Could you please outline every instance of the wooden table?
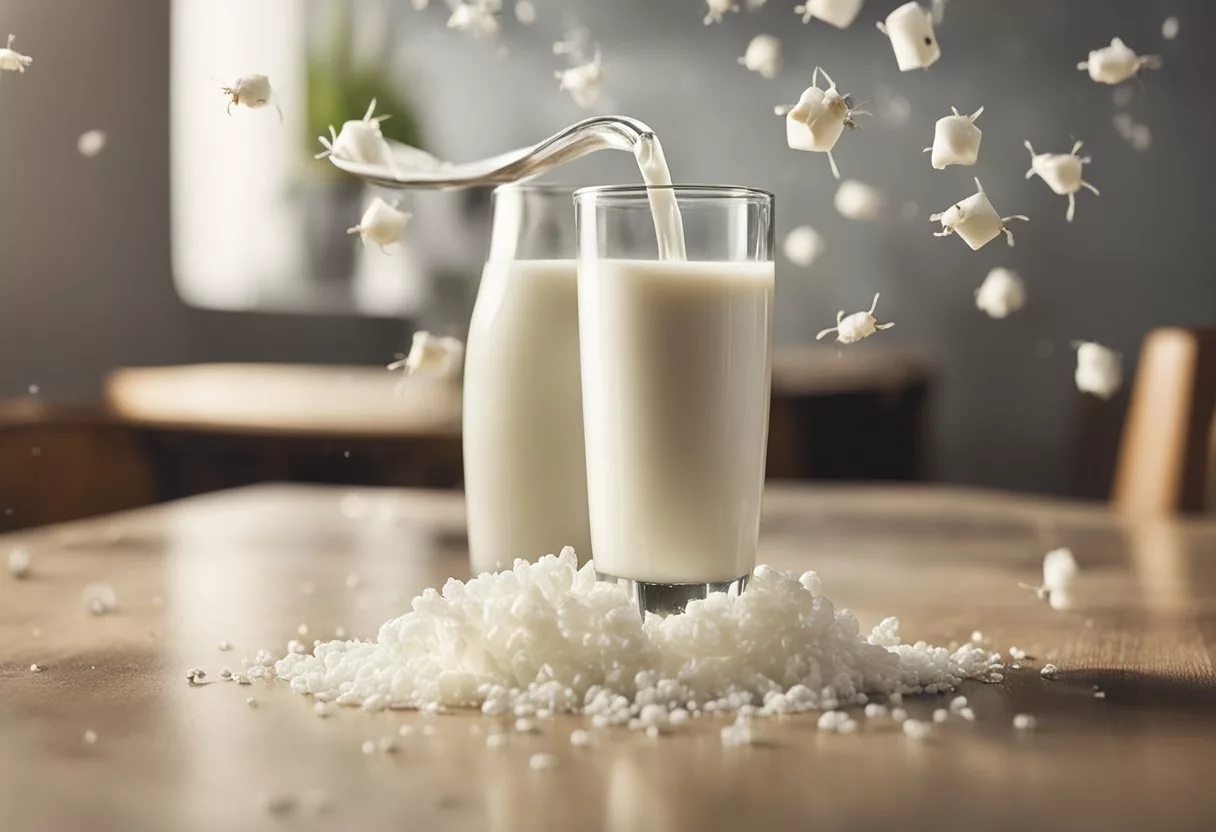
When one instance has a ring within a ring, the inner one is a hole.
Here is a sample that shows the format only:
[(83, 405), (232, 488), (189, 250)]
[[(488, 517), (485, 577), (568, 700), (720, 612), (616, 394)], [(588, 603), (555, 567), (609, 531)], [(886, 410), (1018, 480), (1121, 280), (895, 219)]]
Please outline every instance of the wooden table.
[[(583, 720), (562, 717), (498, 750), (485, 748), (482, 716), (345, 711), (323, 720), (284, 684), (188, 686), (183, 671), (201, 665), (212, 680), (263, 645), (280, 653), (301, 622), (323, 639), (343, 625), (352, 635), (370, 636), (418, 590), (466, 571), (460, 497), (442, 493), (275, 486), (243, 489), (145, 510), (0, 538), (0, 553), (24, 544), (34, 553), (34, 571), (26, 581), (0, 577), (0, 829), (199, 830), (266, 828), (565, 830), (730, 829), (1210, 829), (1216, 827), (1216, 673), (1216, 522), (1121, 524), (1103, 508), (956, 489), (900, 488), (773, 489), (767, 500), (763, 560), (783, 567), (819, 569), (829, 596), (855, 609), (868, 626), (887, 613), (902, 616), (905, 637), (948, 642), (980, 629), (1000, 650), (1015, 644), (1037, 657), (997, 686), (964, 684), (979, 721), (941, 724), (923, 743), (870, 723), (856, 736), (820, 734), (812, 716), (760, 722), (762, 745), (721, 748), (716, 721), (705, 720), (655, 742), (625, 730), (598, 733), (594, 749), (571, 748), (567, 735)], [(1045, 549), (1071, 545), (1082, 566), (1088, 600), (1083, 610), (1055, 613), (1016, 583), (1035, 581)], [(329, 794), (333, 810), (323, 818), (302, 807), (291, 817), (275, 817), (258, 807), (260, 793), (303, 795), (314, 788)], [(82, 586), (100, 580), (118, 591), (120, 613), (89, 618), (79, 602)], [(361, 742), (395, 734), (402, 723), (434, 724), (434, 734), (405, 738), (397, 754), (363, 756)], [(556, 770), (532, 772), (527, 759), (543, 749), (561, 757)], [(1010, 718), (1021, 711), (1038, 716), (1038, 731), (1015, 733)], [(926, 719), (942, 698), (926, 698), (907, 705), (914, 716)], [(1048, 659), (1062, 668), (1058, 681), (1041, 680), (1038, 669)]]

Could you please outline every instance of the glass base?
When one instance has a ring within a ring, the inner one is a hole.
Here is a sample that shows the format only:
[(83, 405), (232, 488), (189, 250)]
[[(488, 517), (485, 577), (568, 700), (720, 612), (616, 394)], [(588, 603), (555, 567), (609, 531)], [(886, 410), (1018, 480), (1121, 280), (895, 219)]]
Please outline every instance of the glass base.
[(596, 575), (599, 580), (613, 582), (625, 586), (631, 595), (635, 598), (640, 611), (664, 615), (683, 612), (689, 601), (706, 598), (710, 593), (723, 592), (733, 596), (738, 596), (745, 590), (751, 574), (746, 574), (732, 580), (708, 583), (654, 583), (616, 577), (596, 570)]

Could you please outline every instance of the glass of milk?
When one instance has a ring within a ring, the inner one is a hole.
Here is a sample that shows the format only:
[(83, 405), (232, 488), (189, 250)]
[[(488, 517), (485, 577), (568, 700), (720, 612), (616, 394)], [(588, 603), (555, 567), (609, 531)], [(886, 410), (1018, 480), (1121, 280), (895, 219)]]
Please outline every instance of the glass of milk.
[(464, 376), (463, 445), (470, 557), (473, 574), (510, 568), (515, 558), (533, 560), (569, 545), (585, 560), (591, 555), (580, 379), (575, 223), (570, 187), (511, 184), (495, 190), (490, 250), (472, 316), (467, 343)]
[[(771, 193), (741, 187), (678, 186), (590, 187), (575, 192), (578, 227), (578, 305), (592, 546), (596, 571), (602, 577), (628, 583), (644, 611), (669, 612), (713, 591), (742, 592), (755, 564), (768, 432), (774, 278)], [(685, 252), (686, 258), (659, 258), (658, 251)], [(669, 244), (682, 234), (684, 246)], [(652, 205), (669, 207), (652, 213)]]

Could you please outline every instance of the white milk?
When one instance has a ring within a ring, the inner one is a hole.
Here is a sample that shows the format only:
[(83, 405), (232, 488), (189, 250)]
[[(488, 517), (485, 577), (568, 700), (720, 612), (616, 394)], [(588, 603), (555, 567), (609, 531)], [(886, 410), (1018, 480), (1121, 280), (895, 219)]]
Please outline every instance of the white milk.
[(509, 568), (516, 557), (532, 560), (570, 544), (584, 562), (591, 556), (580, 384), (577, 273), (575, 260), (495, 260), (492, 255), (485, 268), (468, 335), (464, 385), (463, 442), (470, 554), (474, 573)]
[(584, 408), (586, 415), (588, 487), (594, 509), (591, 520), (598, 573), (652, 583), (702, 583), (732, 580), (750, 573), (755, 563), (768, 422), (774, 271), (772, 262), (697, 262), (584, 259), (580, 264), (579, 289)]
[[(674, 191), (668, 187), (649, 192), (648, 196), (654, 221), (658, 243), (658, 257), (663, 260), (686, 260), (686, 253), (681, 216)], [(644, 183), (648, 186), (672, 186), (672, 181), (662, 148), (657, 137), (640, 140), (635, 148), (635, 155)]]

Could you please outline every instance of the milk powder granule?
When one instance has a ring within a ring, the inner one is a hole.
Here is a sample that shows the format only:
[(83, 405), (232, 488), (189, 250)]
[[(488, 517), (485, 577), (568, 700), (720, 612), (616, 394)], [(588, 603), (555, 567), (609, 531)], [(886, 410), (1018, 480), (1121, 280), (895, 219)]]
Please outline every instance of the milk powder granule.
[[(866, 638), (855, 615), (807, 589), (797, 576), (759, 565), (746, 592), (736, 598), (719, 593), (690, 603), (683, 614), (641, 617), (625, 588), (596, 580), (592, 564), (579, 569), (573, 549), (532, 562), (517, 561), (511, 570), (480, 575), (466, 583), (450, 579), (440, 591), (429, 589), (413, 600), (411, 612), (383, 624), (376, 640), (318, 642), (312, 655), (289, 653), (274, 669), (298, 693), (331, 696), (337, 703), (377, 710), (387, 708), (478, 708), (490, 715), (518, 714), (519, 708), (587, 714), (596, 726), (627, 725), (652, 704), (671, 714), (678, 710), (713, 713), (753, 710), (758, 715), (781, 714), (864, 703), (866, 694), (939, 693), (998, 668), (1000, 657), (970, 643), (953, 652), (923, 643), (901, 644), (896, 619), (886, 619)], [(646, 710), (648, 722), (658, 724), (658, 710)]]

